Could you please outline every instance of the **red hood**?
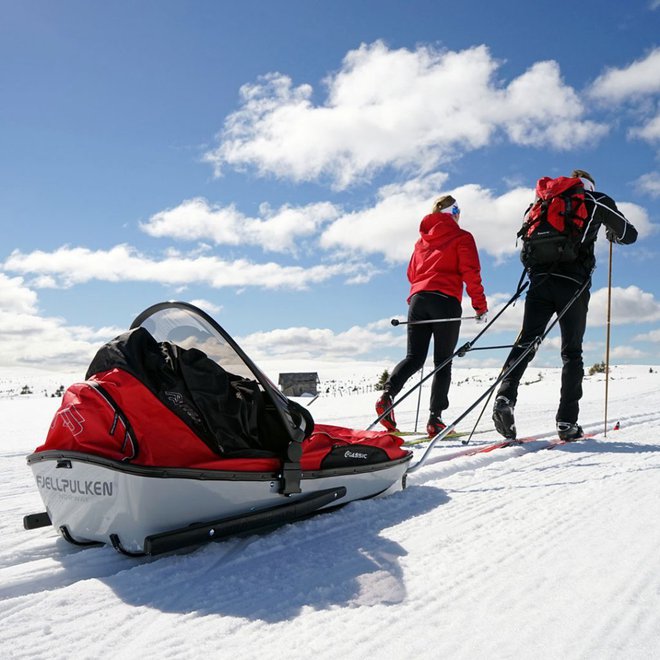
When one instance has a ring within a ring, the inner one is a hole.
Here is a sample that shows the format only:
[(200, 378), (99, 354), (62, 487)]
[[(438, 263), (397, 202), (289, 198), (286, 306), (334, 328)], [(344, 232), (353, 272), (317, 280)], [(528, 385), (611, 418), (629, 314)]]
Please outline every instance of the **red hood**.
[(452, 238), (458, 236), (461, 232), (459, 225), (453, 218), (452, 214), (448, 213), (436, 212), (438, 213), (432, 213), (424, 217), (420, 225), (420, 236), (422, 241), (435, 249), (443, 247)]

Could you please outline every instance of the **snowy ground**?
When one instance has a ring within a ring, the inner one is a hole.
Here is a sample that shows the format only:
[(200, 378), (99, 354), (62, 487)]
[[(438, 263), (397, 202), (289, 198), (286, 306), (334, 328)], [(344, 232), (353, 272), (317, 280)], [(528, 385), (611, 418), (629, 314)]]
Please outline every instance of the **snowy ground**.
[[(184, 554), (151, 560), (130, 559), (109, 548), (80, 550), (68, 544), (50, 528), (23, 531), (22, 515), (44, 509), (24, 458), (41, 442), (60, 399), (44, 396), (72, 378), (36, 372), (15, 374), (0, 372), (1, 460), (4, 481), (0, 492), (0, 655), (4, 658), (272, 658), (660, 658), (660, 374), (657, 367), (613, 368), (609, 389), (609, 419), (622, 427), (603, 435), (604, 376), (587, 378), (580, 422), (597, 438), (548, 450), (513, 448), (447, 461), (441, 459), (461, 448), (460, 440), (444, 441), (420, 470), (409, 475), (407, 488), (383, 498), (353, 503), (337, 511), (288, 526), (267, 535), (209, 545)], [(558, 389), (558, 371), (531, 368), (516, 412), (520, 436), (551, 432)], [(318, 421), (364, 429), (373, 419), (373, 392), (319, 397), (309, 408)], [(482, 393), (495, 371), (455, 370), (449, 421)], [(413, 429), (417, 397), (412, 395), (397, 414), (401, 429)], [(476, 444), (497, 439), (486, 413), (472, 442)], [(32, 385), (33, 395), (17, 395), (14, 386)], [(480, 407), (460, 427), (470, 430)], [(422, 393), (421, 428), (428, 394)]]

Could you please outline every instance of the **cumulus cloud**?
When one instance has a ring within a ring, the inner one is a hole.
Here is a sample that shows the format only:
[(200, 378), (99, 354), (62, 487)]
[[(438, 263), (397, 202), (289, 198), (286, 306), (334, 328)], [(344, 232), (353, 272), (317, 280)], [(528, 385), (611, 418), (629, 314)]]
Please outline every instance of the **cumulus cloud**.
[(263, 332), (252, 333), (239, 339), (239, 343), (251, 357), (257, 360), (288, 357), (297, 359), (306, 358), (332, 359), (364, 356), (378, 349), (396, 346), (402, 349), (405, 345), (405, 337), (400, 334), (381, 331), (382, 324), (377, 323), (364, 326), (354, 326), (345, 331), (336, 332), (326, 328), (293, 327)]
[(660, 197), (660, 172), (655, 171), (643, 175), (637, 179), (635, 184), (638, 191), (653, 197)]
[(419, 223), (424, 215), (430, 211), (433, 199), (441, 194), (442, 186), (447, 178), (447, 174), (437, 173), (428, 176), (398, 184), (387, 185), (378, 190), (376, 202), (367, 208), (341, 215), (327, 226), (320, 238), (320, 244), (323, 248), (383, 254), (387, 260), (398, 262), (408, 260), (416, 240)]
[(85, 326), (70, 326), (61, 318), (42, 316), (37, 313), (31, 314), (18, 313), (10, 314), (0, 311), (0, 366), (27, 366), (42, 367), (46, 364), (48, 368), (70, 371), (78, 367), (82, 379), (88, 364), (100, 345), (126, 330), (113, 327), (93, 328)]
[(516, 245), (516, 235), (522, 224), (525, 211), (534, 198), (533, 188), (519, 187), (497, 196), (491, 190), (475, 184), (468, 184), (452, 190), (452, 194), (460, 201), (461, 215), (460, 225), (473, 234), (480, 253), (488, 253), (499, 261), (518, 253), (521, 245)]
[(447, 176), (440, 173), (398, 184), (387, 185), (379, 190), (375, 204), (371, 207), (342, 215), (330, 223), (321, 235), (320, 242), (322, 247), (383, 254), (387, 260), (394, 262), (404, 262), (409, 259), (414, 244), (418, 237), (418, 229), (421, 219), (430, 211), (434, 198), (442, 194), (450, 193), (456, 198), (461, 209), (461, 225), (473, 234), (480, 251), (501, 259), (516, 253), (519, 248), (516, 244), (516, 233), (520, 227), (524, 211), (535, 195), (531, 188), (517, 188), (497, 197), (492, 191), (474, 184), (468, 184), (449, 190), (442, 188)]
[(254, 245), (261, 247), (264, 251), (287, 252), (297, 252), (298, 240), (315, 234), (321, 225), (337, 217), (338, 211), (332, 203), (324, 202), (298, 207), (286, 205), (274, 210), (265, 204), (261, 206), (262, 218), (247, 217), (232, 204), (228, 206), (213, 205), (203, 198), (194, 198), (183, 202), (178, 206), (155, 214), (139, 227), (146, 233), (155, 237), (164, 237), (188, 241), (207, 240), (219, 244), (239, 246)]
[[(626, 288), (618, 287), (612, 287), (611, 298), (611, 324), (616, 325), (636, 324), (647, 322), (657, 322), (660, 318), (660, 303), (652, 293), (646, 292), (636, 286), (630, 286)], [(607, 304), (608, 292), (607, 288), (602, 288), (596, 291), (592, 291), (589, 309), (589, 327), (597, 327), (606, 325), (607, 317)]]
[(644, 207), (630, 202), (618, 202), (617, 207), (634, 226), (637, 230), (639, 235), (639, 239), (643, 239), (648, 237), (657, 231), (657, 225), (651, 222), (648, 213)]
[(653, 330), (649, 332), (637, 335), (633, 339), (633, 341), (643, 341), (647, 342), (660, 343), (660, 330)]
[[(328, 178), (340, 189), (366, 179), (387, 166), (424, 175), (464, 151), (478, 149), (491, 143), (500, 133), (516, 144), (560, 149), (599, 139), (607, 127), (582, 118), (586, 111), (577, 94), (563, 82), (556, 62), (539, 62), (505, 86), (496, 75), (500, 65), (484, 45), (456, 52), (439, 50), (423, 45), (414, 50), (389, 48), (380, 40), (347, 53), (340, 69), (324, 80), (327, 93), (323, 104), (313, 103), (313, 88), (307, 84), (297, 86), (283, 73), (271, 73), (240, 89), (241, 107), (227, 118), (218, 139), (218, 147), (205, 153), (205, 160), (213, 165), (218, 176), (225, 166), (237, 168), (253, 167), (261, 175), (268, 174), (300, 181)], [(540, 93), (545, 103), (538, 103)]]
[(205, 284), (216, 288), (254, 286), (271, 289), (288, 289), (305, 290), (308, 286), (337, 277), (354, 278), (360, 275), (367, 279), (374, 271), (368, 263), (338, 263), (317, 265), (307, 268), (296, 266), (283, 266), (273, 262), (265, 263), (254, 263), (246, 259), (224, 260), (214, 256), (185, 256), (171, 250), (163, 259), (153, 259), (126, 245), (119, 245), (107, 250), (92, 250), (81, 247), (62, 247), (52, 252), (36, 251), (27, 254), (15, 249), (4, 263), (5, 270), (27, 274), (47, 276), (53, 285), (67, 287), (93, 280), (115, 282), (137, 281), (162, 283), (168, 285)]
[(223, 306), (211, 302), (205, 299), (194, 299), (189, 301), (189, 303), (197, 307), (207, 313), (212, 315), (217, 314), (223, 310)]
[(4, 273), (0, 272), (0, 310), (8, 313), (23, 314), (32, 314), (36, 312), (37, 297), (36, 293), (25, 285), (23, 279), (19, 277), (11, 278)]
[(634, 62), (626, 67), (620, 68), (610, 68), (593, 82), (589, 91), (591, 96), (597, 99), (605, 101), (621, 102), (632, 97), (653, 94), (660, 92), (660, 77), (657, 73), (660, 69), (660, 47), (653, 50), (643, 58)]
[[(580, 119), (584, 112), (584, 107), (577, 93), (563, 82), (558, 64), (552, 60), (534, 64), (528, 71), (512, 81), (504, 93), (504, 101), (493, 115), (493, 119), (502, 123), (511, 141), (516, 144), (540, 147), (549, 146), (559, 150), (595, 141), (607, 132), (607, 127), (596, 122)], [(543, 102), (539, 103), (541, 97)]]
[(85, 326), (67, 326), (63, 319), (54, 317), (42, 316), (38, 307), (38, 298), (36, 292), (27, 286), (20, 277), (10, 278), (0, 272), (0, 366), (31, 366), (40, 367), (47, 363), (49, 368), (59, 368), (70, 370), (78, 366), (84, 374), (83, 365), (87, 364), (100, 344), (122, 332), (119, 328), (105, 327), (96, 329)]
[[(372, 206), (341, 215), (334, 221), (329, 222), (321, 234), (319, 242), (323, 248), (370, 254), (380, 253), (390, 262), (406, 262), (418, 237), (419, 222), (430, 210), (433, 199), (441, 194), (451, 193), (457, 200), (461, 210), (461, 226), (472, 233), (481, 254), (489, 254), (499, 262), (518, 254), (521, 245), (515, 239), (522, 222), (524, 212), (534, 197), (534, 189), (525, 187), (517, 187), (500, 195), (476, 184), (467, 184), (450, 189), (445, 188), (446, 174), (440, 173), (382, 187), (378, 192), (376, 201)], [(629, 202), (619, 202), (618, 207), (635, 226), (641, 240), (655, 232), (656, 228), (643, 207)], [(597, 249), (601, 253), (606, 249), (605, 240), (597, 242)]]
[[(611, 324), (616, 325), (627, 325), (648, 322), (657, 322), (660, 318), (660, 302), (655, 297), (653, 293), (646, 292), (636, 286), (625, 287), (612, 287), (611, 304)], [(607, 304), (608, 292), (606, 287), (591, 292), (588, 316), (588, 328), (604, 327), (607, 322)], [(507, 332), (519, 330), (522, 325), (525, 293), (514, 305), (508, 308), (493, 327), (493, 332)], [(493, 318), (509, 300), (513, 292), (509, 293), (498, 292), (488, 296), (489, 318)], [(553, 340), (550, 336), (544, 343)], [(553, 315), (551, 321), (557, 318)], [(463, 328), (469, 332), (469, 328)]]
[(628, 346), (613, 346), (610, 353), (611, 358), (627, 360), (632, 359), (637, 359), (645, 356), (646, 354), (642, 351), (638, 349)]
[(637, 137), (651, 143), (660, 143), (660, 114), (658, 114), (642, 126), (631, 129), (629, 134), (633, 137)]

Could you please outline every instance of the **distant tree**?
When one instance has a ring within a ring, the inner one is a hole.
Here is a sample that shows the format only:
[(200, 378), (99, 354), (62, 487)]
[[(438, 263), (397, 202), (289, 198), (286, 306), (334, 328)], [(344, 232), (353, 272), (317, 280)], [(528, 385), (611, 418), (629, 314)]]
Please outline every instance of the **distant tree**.
[(26, 395), (31, 394), (33, 393), (31, 389), (28, 385), (24, 385), (20, 393), (22, 395)]
[(377, 390), (383, 390), (385, 385), (385, 384), (389, 378), (390, 374), (386, 368), (381, 375), (377, 384), (376, 387)]
[(605, 373), (606, 369), (606, 366), (604, 361), (602, 361), (602, 362), (594, 364), (589, 370), (589, 376), (593, 375), (597, 373)]

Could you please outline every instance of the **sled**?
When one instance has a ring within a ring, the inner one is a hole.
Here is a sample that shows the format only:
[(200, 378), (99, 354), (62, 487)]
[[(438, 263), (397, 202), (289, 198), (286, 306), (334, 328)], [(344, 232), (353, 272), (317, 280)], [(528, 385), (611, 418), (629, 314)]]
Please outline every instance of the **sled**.
[(233, 536), (260, 532), (359, 500), (378, 496), (394, 486), (404, 488), (411, 453), (402, 447), (403, 440), (387, 432), (359, 431), (328, 425), (315, 425), (309, 411), (284, 396), (217, 322), (195, 306), (177, 301), (154, 305), (137, 316), (130, 330), (98, 350), (83, 382), (73, 385), (66, 391), (45, 442), (27, 458), (46, 511), (24, 516), (24, 527), (29, 530), (52, 525), (68, 542), (81, 546), (109, 545), (129, 556), (155, 555)]

